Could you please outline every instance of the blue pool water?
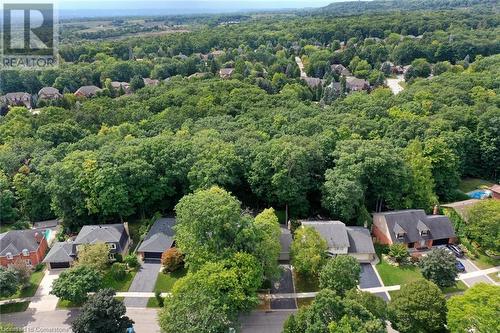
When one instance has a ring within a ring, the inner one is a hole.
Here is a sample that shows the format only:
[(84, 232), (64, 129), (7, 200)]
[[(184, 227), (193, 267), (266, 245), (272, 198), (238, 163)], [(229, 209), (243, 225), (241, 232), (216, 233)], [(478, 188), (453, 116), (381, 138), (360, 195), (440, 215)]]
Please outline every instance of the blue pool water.
[(470, 198), (477, 199), (484, 199), (490, 196), (491, 195), (491, 191), (482, 189), (478, 189), (467, 193), (467, 194)]
[(48, 229), (46, 229), (44, 233), (45, 235), (45, 239), (49, 240), (47, 239), (49, 239), (52, 232), (52, 230)]

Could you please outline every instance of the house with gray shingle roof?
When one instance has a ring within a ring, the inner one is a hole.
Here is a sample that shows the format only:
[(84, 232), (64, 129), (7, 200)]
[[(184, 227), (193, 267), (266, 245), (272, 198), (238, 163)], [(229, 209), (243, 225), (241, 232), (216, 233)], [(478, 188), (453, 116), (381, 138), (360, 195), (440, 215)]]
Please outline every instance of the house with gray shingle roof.
[(303, 227), (312, 227), (318, 232), (327, 243), (328, 247), (328, 253), (330, 256), (345, 255), (350, 255), (357, 259), (360, 262), (371, 262), (375, 257), (375, 251), (369, 230), (363, 227), (356, 227), (346, 226), (342, 221), (302, 221), (301, 223)]
[(109, 252), (110, 260), (114, 260), (117, 254), (123, 255), (127, 255), (130, 245), (130, 239), (128, 231), (127, 224), (123, 224), (86, 225), (82, 227), (79, 233), (73, 241), (69, 242), (58, 242), (51, 248), (44, 262), (48, 264), (52, 268), (62, 268), (69, 267), (72, 261), (76, 259), (80, 250), (86, 245), (104, 243), (108, 246)]
[(0, 234), (0, 265), (6, 267), (18, 260), (24, 260), (29, 266), (33, 265), (34, 266), (40, 263), (43, 259), (48, 246), (44, 231), (42, 230), (27, 229), (25, 230), (13, 230)]
[(175, 218), (160, 218), (154, 222), (137, 251), (140, 254), (144, 261), (150, 261), (159, 262), (163, 253), (167, 250), (175, 246), (175, 232), (174, 227), (176, 222)]
[(78, 89), (74, 94), (74, 95), (87, 98), (96, 96), (98, 93), (102, 91), (102, 89), (94, 85), (89, 85), (87, 86), (83, 86)]
[(426, 215), (425, 211), (420, 209), (405, 210), (377, 213), (373, 214), (373, 219), (372, 232), (377, 239), (379, 243), (388, 245), (396, 243), (400, 243), (404, 244), (410, 249), (427, 249), (437, 245), (443, 245), (453, 243), (456, 239), (454, 228), (449, 218), (443, 215)]
[(52, 100), (62, 98), (63, 96), (59, 91), (59, 90), (53, 87), (44, 87), (40, 89), (38, 93), (38, 97), (39, 99)]

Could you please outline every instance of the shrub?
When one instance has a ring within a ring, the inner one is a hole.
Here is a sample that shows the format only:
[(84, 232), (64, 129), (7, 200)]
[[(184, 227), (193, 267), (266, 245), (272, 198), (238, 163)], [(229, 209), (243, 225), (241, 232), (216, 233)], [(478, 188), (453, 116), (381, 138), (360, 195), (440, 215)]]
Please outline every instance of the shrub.
[(115, 256), (115, 261), (120, 263), (123, 262), (123, 257), (120, 253), (116, 253)]
[(393, 260), (399, 264), (403, 265), (407, 263), (409, 258), (409, 254), (407, 249), (405, 245), (400, 243), (395, 243), (390, 246), (390, 250), (388, 254)]
[(131, 268), (135, 268), (139, 266), (139, 262), (136, 255), (131, 254), (126, 256), (125, 255), (124, 261), (130, 269)]
[(181, 252), (176, 248), (175, 247), (169, 249), (162, 254), (161, 262), (164, 267), (164, 271), (168, 272), (172, 272), (176, 270), (182, 266), (183, 262), (183, 256)]
[(14, 263), (10, 265), (10, 266), (15, 272), (17, 276), (17, 279), (22, 288), (28, 287), (30, 278), (32, 271), (31, 267), (27, 265), (27, 263), (23, 260), (19, 259), (14, 261)]
[(125, 279), (127, 273), (126, 268), (126, 264), (117, 262), (112, 265), (110, 270), (112, 275), (114, 279), (118, 280), (122, 280)]
[(163, 307), (164, 303), (164, 299), (161, 296), (161, 292), (159, 291), (155, 291), (155, 297), (159, 306), (159, 307)]
[(34, 269), (35, 273), (36, 272), (42, 271), (45, 267), (45, 264), (44, 263), (40, 263), (36, 265)]
[(344, 295), (346, 291), (355, 288), (359, 281), (361, 270), (361, 266), (355, 258), (347, 255), (340, 255), (332, 259), (329, 259), (320, 272), (319, 277), (320, 287), (323, 289), (327, 288), (333, 290), (339, 295)]

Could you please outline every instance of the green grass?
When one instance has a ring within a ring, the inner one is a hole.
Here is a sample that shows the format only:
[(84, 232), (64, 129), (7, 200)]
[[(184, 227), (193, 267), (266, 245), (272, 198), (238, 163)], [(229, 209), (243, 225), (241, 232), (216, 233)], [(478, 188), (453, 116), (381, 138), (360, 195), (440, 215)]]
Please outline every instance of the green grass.
[(500, 282), (500, 277), (498, 272), (494, 272), (496, 273), (491, 273), (487, 275), (492, 279), (492, 280), (496, 282)]
[(446, 288), (443, 289), (443, 293), (447, 294), (451, 293), (462, 292), (466, 290), (467, 288), (467, 287), (463, 281), (457, 281), (457, 283), (455, 286)]
[(471, 261), (479, 268), (482, 269), (486, 269), (495, 267), (500, 265), (500, 260), (489, 257), (484, 254), (479, 254), (479, 256)]
[(485, 186), (489, 187), (493, 185), (493, 182), (487, 180), (476, 178), (464, 178), (466, 179), (462, 179), (458, 187), (462, 191), (466, 193), (480, 188), (481, 186)]
[(29, 305), (30, 301), (26, 301), (24, 302), (20, 302), (4, 304), (0, 305), (0, 314), (4, 314), (18, 312), (22, 312), (26, 310)]
[(294, 272), (294, 281), (295, 289), (297, 293), (302, 292), (312, 292), (319, 291), (319, 282), (317, 278), (313, 277), (304, 277)]
[(12, 224), (1, 224), (0, 227), (0, 233), (3, 233), (8, 231), (12, 229)]
[(174, 272), (166, 274), (162, 273), (163, 272), (158, 273), (158, 274), (155, 286), (154, 291), (165, 292), (169, 292), (171, 291), (173, 286), (178, 279), (185, 276), (187, 272), (188, 271), (184, 268), (180, 268)]
[(148, 299), (147, 306), (149, 308), (158, 308), (160, 307), (156, 298), (154, 297), (152, 297)]
[(56, 308), (63, 309), (77, 308), (82, 306), (83, 304), (74, 303), (70, 301), (64, 300), (59, 299), (57, 304)]
[(13, 296), (9, 297), (0, 298), (1, 300), (10, 299), (22, 298), (26, 297), (30, 297), (34, 296), (42, 279), (43, 279), (44, 274), (44, 270), (40, 270), (42, 271), (33, 272), (30, 277), (29, 284), (26, 288), (20, 289), (16, 292)]
[(418, 280), (423, 278), (418, 267), (412, 265), (406, 266), (401, 266), (397, 267), (389, 264), (381, 258), (380, 262), (376, 266), (378, 272), (385, 286), (402, 285)]
[(297, 298), (297, 305), (299, 309), (303, 307), (309, 306), (311, 304), (314, 299), (315, 298)]
[(116, 280), (112, 275), (110, 271), (107, 271), (104, 276), (103, 279), (103, 287), (106, 288), (111, 288), (118, 292), (124, 292), (128, 291), (137, 271), (131, 271), (127, 272), (125, 279), (121, 280)]

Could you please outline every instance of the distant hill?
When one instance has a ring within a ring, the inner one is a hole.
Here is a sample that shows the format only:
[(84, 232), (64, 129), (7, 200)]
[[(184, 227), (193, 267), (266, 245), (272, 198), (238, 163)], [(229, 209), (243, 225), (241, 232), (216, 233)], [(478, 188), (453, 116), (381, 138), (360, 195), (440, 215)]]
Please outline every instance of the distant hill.
[(377, 0), (373, 1), (360, 1), (336, 2), (322, 8), (313, 10), (313, 12), (322, 13), (329, 15), (337, 15), (341, 16), (350, 15), (356, 15), (361, 13), (376, 12), (395, 11), (399, 10), (403, 11), (420, 10), (438, 10), (468, 7), (473, 7), (481, 5), (485, 5), (489, 7), (493, 7), (497, 5), (497, 0), (391, 0)]

